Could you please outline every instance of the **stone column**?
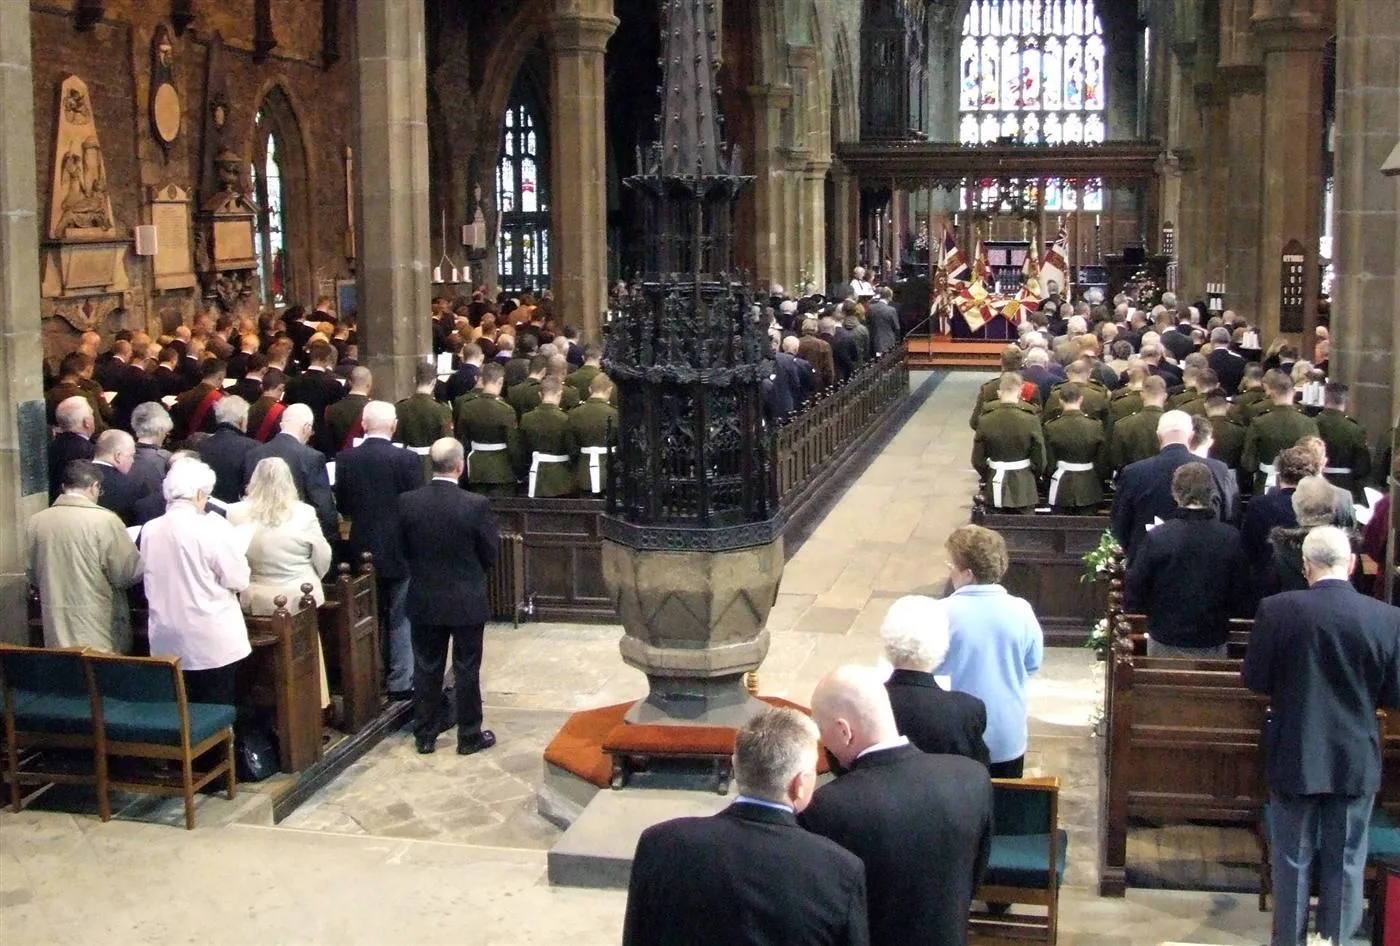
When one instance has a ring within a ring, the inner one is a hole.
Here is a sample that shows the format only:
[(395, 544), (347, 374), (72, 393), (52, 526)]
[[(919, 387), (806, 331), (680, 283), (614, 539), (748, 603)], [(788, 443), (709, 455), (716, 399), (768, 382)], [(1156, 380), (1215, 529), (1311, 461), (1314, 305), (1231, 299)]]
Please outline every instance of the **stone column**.
[[(1225, 281), (1227, 285), (1227, 305), (1255, 325), (1266, 317), (1258, 303), (1260, 275), (1263, 99), (1261, 75), (1255, 69), (1241, 67), (1229, 78), (1233, 87), (1228, 107), (1227, 140), (1215, 144), (1226, 148), (1228, 156), (1227, 189), (1211, 191), (1213, 207), (1222, 214), (1227, 234), (1225, 248)], [(1228, 202), (1218, 199), (1228, 193)], [(1275, 311), (1272, 324), (1278, 325)]]
[(550, 272), (556, 307), (566, 321), (579, 324), (588, 337), (600, 341), (599, 325), (607, 302), (607, 240), (606, 169), (608, 165), (604, 107), (605, 91), (604, 68), (606, 45), (620, 23), (612, 13), (612, 0), (561, 0), (548, 24), (548, 42), (551, 56), (550, 187)]
[(30, 515), (47, 506), (46, 431), (41, 370), (41, 342), (34, 101), (29, 4), (0, 1), (0, 520), (5, 524), (0, 533), (0, 639), (21, 644), (27, 639), (26, 607), (27, 593), (25, 534), (24, 524)]
[(416, 362), (431, 356), (429, 213), (429, 162), (426, 105), (425, 28), (423, 0), (362, 0), (357, 7), (359, 97), (358, 212), (360, 245), (358, 282), (360, 338), (367, 365), (375, 372), (375, 396), (387, 399), (405, 398), (414, 391), (413, 375)]
[(804, 191), (804, 227), (807, 237), (805, 241), (805, 255), (802, 261), (803, 267), (809, 273), (815, 292), (827, 293), (829, 275), (826, 270), (827, 255), (826, 238), (826, 174), (831, 164), (825, 161), (813, 161), (808, 163), (803, 173)]
[(1265, 345), (1278, 333), (1283, 247), (1293, 238), (1301, 242), (1306, 257), (1303, 338), (1307, 349), (1316, 323), (1319, 288), (1318, 254), (1323, 176), (1322, 172), (1323, 53), (1332, 29), (1306, 8), (1319, 4), (1288, 3), (1289, 13), (1274, 15), (1272, 0), (1258, 0), (1251, 25), (1264, 55), (1263, 171), (1257, 315)]
[(765, 285), (784, 279), (778, 237), (786, 230), (779, 212), (783, 201), (777, 192), (783, 183), (778, 179), (782, 176), (778, 153), (781, 142), (781, 111), (792, 103), (791, 89), (786, 86), (764, 84), (749, 87), (748, 91), (752, 104), (754, 142), (752, 155), (744, 157), (752, 162), (753, 186), (755, 266), (757, 279)]
[(1384, 177), (1379, 170), (1396, 143), (1400, 119), (1400, 24), (1391, 0), (1351, 0), (1338, 4), (1333, 256), (1336, 272), (1331, 321), (1331, 374), (1352, 386), (1352, 408), (1376, 444), (1386, 435), (1400, 412), (1400, 362), (1394, 355), (1400, 343), (1400, 177)]
[(858, 202), (858, 184), (854, 177), (844, 165), (837, 161), (832, 168), (835, 198), (834, 217), (834, 234), (835, 244), (832, 256), (836, 268), (835, 272), (828, 273), (828, 282), (840, 282), (849, 278), (849, 273), (856, 264), (857, 252), (857, 242), (859, 237)]

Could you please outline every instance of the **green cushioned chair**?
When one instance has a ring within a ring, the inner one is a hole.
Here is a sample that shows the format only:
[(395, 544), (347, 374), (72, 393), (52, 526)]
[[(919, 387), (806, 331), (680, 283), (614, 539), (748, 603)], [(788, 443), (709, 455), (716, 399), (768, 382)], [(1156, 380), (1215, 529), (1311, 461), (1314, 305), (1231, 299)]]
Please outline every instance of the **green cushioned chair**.
[[(993, 779), (994, 833), (989, 850), (987, 869), (974, 898), (989, 905), (986, 912), (973, 912), (968, 939), (973, 943), (1001, 943), (1008, 939), (1055, 944), (1057, 936), (1058, 890), (1063, 881), (1067, 860), (1067, 833), (1058, 827), (1058, 778)], [(1044, 907), (1044, 914), (1006, 911), (1005, 904)], [(1003, 905), (1002, 909), (992, 909), (993, 905)]]
[[(1368, 841), (1366, 879), (1369, 888), (1374, 870), (1371, 866), (1372, 860), (1379, 857), (1400, 857), (1400, 827), (1390, 815), (1379, 807), (1379, 794), (1368, 825)], [(1270, 846), (1272, 827), (1271, 805), (1266, 804), (1261, 811), (1260, 830), (1261, 851), (1259, 908), (1261, 912), (1268, 909), (1268, 898), (1272, 893), (1272, 868)]]
[[(236, 715), (233, 706), (188, 703), (178, 657), (131, 657), (91, 654), (87, 658), (97, 702), (104, 755), (176, 761), (180, 766), (179, 782), (156, 775), (144, 778), (132, 773), (110, 783), (110, 787), (144, 793), (184, 796), (187, 829), (195, 828), (194, 794), (221, 776), (226, 780), (227, 798), (234, 799), (236, 792), (232, 726)], [(195, 771), (194, 762), (209, 753), (214, 764), (202, 772)]]
[[(18, 813), (24, 805), (23, 783), (97, 785), (99, 809), (104, 821), (111, 817), (102, 788), (105, 772), (94, 729), (94, 710), (84, 658), (85, 649), (28, 647), (0, 644), (0, 689), (3, 693), (6, 750), (5, 777), (9, 784), (11, 808)], [(75, 755), (91, 756), (90, 770), (55, 764), (56, 755), (46, 754), (45, 749), (66, 752), (70, 759)]]

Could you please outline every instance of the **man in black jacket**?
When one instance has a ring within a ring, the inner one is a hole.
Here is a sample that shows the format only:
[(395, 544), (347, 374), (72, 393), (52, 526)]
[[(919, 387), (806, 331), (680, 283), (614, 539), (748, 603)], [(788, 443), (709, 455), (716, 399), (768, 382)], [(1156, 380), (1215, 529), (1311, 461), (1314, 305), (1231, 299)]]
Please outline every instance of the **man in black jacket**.
[(817, 791), (798, 822), (857, 855), (865, 865), (870, 942), (881, 944), (927, 943), (942, 946), (962, 946), (966, 943), (970, 902), (986, 865), (991, 837), (992, 789), (986, 767), (957, 755), (926, 755), (900, 735), (882, 680), (871, 669), (846, 665), (819, 682), (813, 697), (813, 712), (825, 745), (848, 771)]
[(306, 444), (312, 434), (314, 426), (310, 408), (306, 404), (289, 405), (281, 415), (280, 432), (265, 444), (260, 444), (246, 452), (243, 467), (243, 485), (245, 489), (258, 463), (266, 457), (276, 456), (286, 461), (297, 486), (299, 498), (315, 508), (324, 534), (333, 544), (338, 538), (338, 523), (325, 456)]
[(990, 764), (989, 751), (983, 738), (987, 721), (985, 704), (972, 694), (943, 690), (934, 678), (933, 670), (942, 664), (950, 643), (949, 619), (942, 602), (925, 596), (911, 595), (898, 598), (890, 607), (881, 626), (885, 655), (895, 669), (885, 685), (899, 732), (918, 748), (927, 753), (965, 756), (985, 766)]
[(899, 347), (902, 336), (901, 328), (897, 312), (891, 303), (892, 293), (888, 287), (881, 287), (868, 310), (867, 321), (871, 338), (871, 346), (874, 358), (890, 353)]
[(849, 946), (869, 943), (864, 868), (857, 857), (831, 841), (800, 829), (795, 817), (809, 802), (816, 782), (817, 730), (809, 718), (789, 708), (764, 710), (736, 733), (734, 771), (738, 794), (733, 804), (713, 817), (676, 819), (650, 827), (639, 838), (631, 873), (623, 938), (624, 946)]
[(1174, 470), (1171, 489), (1177, 508), (1163, 523), (1147, 531), (1129, 563), (1126, 578), (1126, 608), (1132, 612), (1145, 612), (1148, 619), (1148, 655), (1202, 658), (1225, 657), (1229, 617), (1244, 617), (1252, 611), (1250, 568), (1237, 529), (1218, 520), (1211, 505), (1214, 484), (1210, 471), (1200, 462), (1190, 462)]
[(1114, 498), (1110, 514), (1111, 529), (1130, 563), (1149, 526), (1170, 516), (1175, 508), (1171, 490), (1172, 476), (1177, 468), (1190, 462), (1202, 462), (1209, 470), (1214, 486), (1212, 507), (1220, 521), (1232, 524), (1238, 521), (1239, 494), (1232, 472), (1219, 460), (1198, 458), (1188, 448), (1194, 430), (1191, 416), (1183, 411), (1168, 411), (1159, 419), (1157, 433), (1160, 450), (1158, 455), (1131, 463), (1120, 472), (1116, 481)]
[(397, 497), (423, 486), (423, 468), (419, 456), (410, 449), (391, 443), (397, 424), (396, 406), (386, 401), (371, 401), (365, 406), (362, 418), (365, 439), (360, 446), (341, 451), (337, 458), (335, 493), (338, 509), (350, 522), (348, 554), (352, 562), (360, 562), (363, 553), (370, 552), (377, 579), (379, 620), (383, 630), (381, 646), (386, 649), (387, 689), (392, 699), (400, 700), (412, 698), (413, 674), (413, 649), (410, 623), (406, 613), (408, 574), (401, 542)]
[(1347, 534), (1333, 526), (1313, 528), (1303, 543), (1303, 569), (1310, 588), (1271, 596), (1260, 603), (1241, 673), (1245, 686), (1269, 697), (1273, 714), (1267, 732), (1267, 777), (1271, 792), (1269, 819), (1275, 902), (1272, 944), (1304, 943), (1314, 860), (1318, 861), (1317, 933), (1328, 942), (1350, 942), (1360, 923), (1370, 814), (1381, 777), (1381, 756), (1376, 710), (1400, 708), (1400, 610), (1361, 595), (1348, 582), (1356, 562)]
[(243, 496), (245, 462), (250, 451), (260, 446), (256, 440), (246, 435), (249, 405), (243, 398), (231, 395), (222, 397), (214, 406), (213, 412), (216, 423), (212, 435), (200, 443), (198, 450), (201, 460), (214, 470), (217, 480), (211, 497), (227, 504), (238, 502)]
[(498, 556), (499, 535), (486, 498), (463, 490), (458, 484), (465, 467), (465, 453), (460, 441), (444, 437), (430, 447), (432, 482), (399, 497), (400, 535), (409, 577), (407, 608), (413, 638), (416, 748), (420, 754), (434, 753), (437, 736), (453, 725), (442, 690), (448, 641), (452, 643), (458, 754), (467, 755), (495, 746), (496, 736), (483, 728), (479, 672), (482, 656), (484, 625), (489, 616), (485, 577)]
[(141, 484), (128, 475), (135, 457), (135, 441), (127, 431), (108, 429), (98, 436), (95, 444), (93, 461), (101, 477), (101, 490), (97, 501), (99, 505), (118, 515), (126, 526), (134, 525), (135, 505), (142, 497)]
[(326, 408), (338, 401), (346, 395), (346, 389), (331, 369), (335, 363), (336, 353), (333, 345), (319, 340), (311, 344), (308, 354), (310, 366), (299, 375), (288, 380), (282, 402), (289, 406), (300, 403), (305, 404), (311, 409), (314, 426), (314, 435), (310, 444), (327, 456), (333, 456), (341, 445), (332, 442), (325, 416)]
[(48, 444), (49, 501), (51, 505), (62, 492), (63, 475), (68, 463), (76, 459), (91, 460), (94, 455), (94, 445), (92, 441), (95, 425), (95, 416), (89, 400), (81, 395), (73, 395), (60, 402), (55, 409), (55, 420), (59, 431)]

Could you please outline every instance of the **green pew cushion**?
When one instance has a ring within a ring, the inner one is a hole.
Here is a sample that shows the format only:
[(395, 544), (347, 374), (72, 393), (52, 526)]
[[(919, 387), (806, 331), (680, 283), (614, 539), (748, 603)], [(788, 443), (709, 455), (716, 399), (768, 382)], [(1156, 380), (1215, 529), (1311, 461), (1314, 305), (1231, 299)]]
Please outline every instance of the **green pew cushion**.
[(91, 733), (93, 726), (90, 700), (86, 697), (31, 694), (23, 702), (19, 698), (19, 691), (16, 691), (15, 725), (18, 731), (40, 732), (54, 734), (76, 734)]
[[(1368, 857), (1393, 856), (1400, 856), (1400, 828), (1391, 816), (1379, 807), (1373, 807), (1368, 829)], [(1272, 838), (1272, 829), (1271, 806), (1265, 805), (1262, 813), (1263, 827), (1267, 837)]]
[[(1020, 887), (1043, 889), (1048, 887), (1047, 880), (1049, 841), (1049, 834), (1029, 834), (1025, 835), (994, 835), (991, 842), (987, 868), (982, 883), (986, 885)], [(1066, 867), (1067, 833), (1061, 828), (1057, 833), (1058, 842), (1055, 872), (1056, 886), (1062, 884)]]
[[(171, 703), (151, 703), (104, 699), (103, 706), (106, 739), (121, 742), (136, 742), (176, 746), (180, 744), (180, 717), (177, 704)], [(232, 706), (213, 704), (188, 703), (191, 744), (196, 744), (234, 723), (236, 714)]]

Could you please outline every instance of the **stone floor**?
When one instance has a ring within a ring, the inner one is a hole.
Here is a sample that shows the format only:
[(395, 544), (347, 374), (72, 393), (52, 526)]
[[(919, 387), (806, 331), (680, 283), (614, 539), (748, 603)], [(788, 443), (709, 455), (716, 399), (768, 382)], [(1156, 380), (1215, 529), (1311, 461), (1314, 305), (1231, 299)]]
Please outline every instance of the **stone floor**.
[[(501, 738), (497, 749), (465, 759), (449, 751), (419, 757), (406, 733), (395, 734), (276, 827), (245, 799), (201, 798), (199, 831), (178, 830), (161, 806), (136, 806), (104, 826), (88, 810), (0, 812), (0, 940), (8, 944), (324, 943), (346, 944), (610, 944), (618, 942), (626, 896), (618, 892), (551, 888), (545, 880), (545, 853), (560, 833), (536, 813), (533, 792), (542, 774), (541, 751), (569, 711), (643, 696), (646, 681), (617, 658), (618, 627), (535, 625), (489, 628), (483, 677), (489, 723)], [(879, 624), (890, 601), (902, 593), (939, 591), (946, 576), (942, 539), (967, 518), (972, 481), (966, 411), (982, 376), (955, 373), (943, 379), (931, 397), (854, 484), (790, 561), (770, 624), (774, 644), (760, 675), (762, 691), (806, 702), (817, 679), (840, 662), (877, 660)], [(1060, 942), (1066, 946), (1118, 946), (1164, 943), (1256, 944), (1267, 940), (1268, 920), (1248, 894), (1133, 889), (1123, 901), (1096, 897), (1098, 756), (1092, 728), (1102, 686), (1099, 668), (1088, 651), (1052, 650), (1032, 685), (1030, 773), (1058, 774), (1064, 783), (1060, 816), (1070, 835), (1069, 872), (1061, 903)], [(1238, 890), (1249, 884), (1235, 862), (1248, 858), (1242, 841), (1209, 830), (1140, 830), (1133, 833), (1131, 858), (1153, 861), (1160, 874)]]

